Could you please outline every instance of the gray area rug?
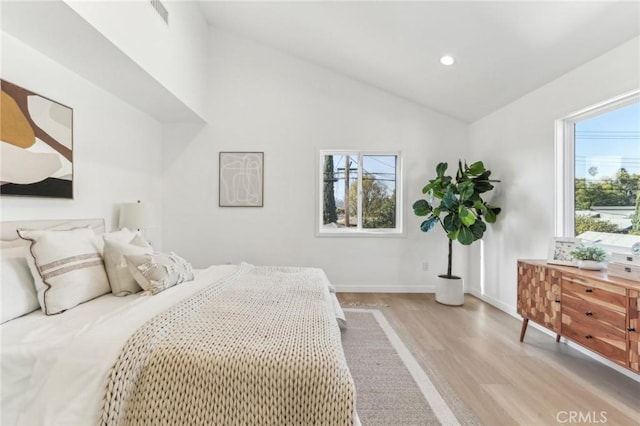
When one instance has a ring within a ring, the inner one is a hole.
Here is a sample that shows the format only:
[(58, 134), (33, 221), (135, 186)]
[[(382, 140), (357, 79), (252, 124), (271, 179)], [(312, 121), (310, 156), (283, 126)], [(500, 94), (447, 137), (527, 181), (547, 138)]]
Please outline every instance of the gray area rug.
[(363, 426), (388, 425), (400, 426), (419, 425), (475, 425), (479, 424), (475, 416), (456, 395), (445, 380), (439, 376), (434, 368), (423, 369), (406, 348), (379, 310), (369, 309), (345, 309), (347, 327), (341, 335), (347, 361), (356, 386), (356, 408)]

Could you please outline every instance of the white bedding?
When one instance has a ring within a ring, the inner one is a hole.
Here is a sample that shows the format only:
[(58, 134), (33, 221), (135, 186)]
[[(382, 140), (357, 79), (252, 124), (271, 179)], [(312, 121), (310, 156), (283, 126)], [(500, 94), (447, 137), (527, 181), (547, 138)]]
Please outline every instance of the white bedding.
[[(190, 296), (216, 280), (222, 279), (238, 271), (238, 265), (223, 265), (211, 267), (197, 274), (194, 281), (181, 284), (154, 296), (148, 296), (140, 293), (124, 297), (118, 297), (108, 294), (83, 304), (62, 314), (54, 316), (44, 316), (40, 310), (1, 325), (1, 386), (2, 403), (1, 425), (21, 424), (74, 425), (96, 424), (101, 407), (107, 375), (127, 338), (145, 322), (170, 306)], [(330, 307), (338, 319), (345, 319), (334, 295)]]

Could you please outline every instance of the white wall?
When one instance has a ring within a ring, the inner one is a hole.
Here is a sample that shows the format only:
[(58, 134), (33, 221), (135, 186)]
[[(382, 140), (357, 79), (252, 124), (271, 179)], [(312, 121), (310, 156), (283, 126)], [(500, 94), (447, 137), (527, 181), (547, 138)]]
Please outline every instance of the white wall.
[(470, 151), (474, 158), (483, 158), (496, 177), (503, 180), (495, 195), (495, 204), (502, 206), (503, 210), (498, 222), (484, 239), (484, 293), (480, 284), (480, 244), (473, 247), (470, 256), (470, 278), (477, 278), (469, 283), (474, 292), (505, 311), (515, 313), (517, 296), (516, 287), (516, 259), (546, 258), (549, 239), (554, 236), (555, 163), (554, 154), (554, 121), (576, 111), (640, 87), (640, 39), (636, 38), (601, 56), (530, 93), (509, 105), (470, 125)]
[(201, 116), (206, 108), (207, 60), (208, 25), (197, 3), (189, 1), (162, 1), (169, 13), (169, 26), (164, 22), (148, 1), (92, 1), (64, 0), (71, 8), (178, 98)]
[[(410, 208), (439, 161), (457, 162), (460, 145), (467, 141), (467, 125), (382, 91), (267, 47), (212, 29), (210, 43), (209, 107), (206, 127), (166, 124), (163, 152), (164, 219), (163, 236), (164, 245), (191, 260), (200, 267), (216, 263), (247, 261), (256, 264), (283, 264), (316, 266), (324, 268), (332, 282), (343, 289), (396, 290), (425, 291), (438, 273), (446, 272), (446, 237), (440, 230), (427, 234), (419, 231), (420, 219), (414, 216)], [(318, 151), (324, 148), (402, 150), (405, 175), (405, 238), (332, 238), (315, 236)], [(223, 151), (252, 151), (265, 151), (265, 203), (263, 208), (218, 208), (218, 152)], [(457, 246), (454, 260), (456, 272), (465, 274), (466, 250)], [(430, 262), (430, 272), (422, 272), (421, 262)]]
[(157, 205), (156, 220), (158, 229), (151, 229), (148, 235), (158, 247), (161, 241), (159, 233), (160, 221), (161, 191), (160, 180), (162, 127), (160, 123), (82, 78), (18, 40), (2, 32), (2, 78), (41, 95), (48, 97), (72, 108), (73, 116), (74, 200), (3, 196), (0, 200), (2, 220), (94, 218), (106, 218), (107, 230), (117, 223), (117, 204), (141, 199)]

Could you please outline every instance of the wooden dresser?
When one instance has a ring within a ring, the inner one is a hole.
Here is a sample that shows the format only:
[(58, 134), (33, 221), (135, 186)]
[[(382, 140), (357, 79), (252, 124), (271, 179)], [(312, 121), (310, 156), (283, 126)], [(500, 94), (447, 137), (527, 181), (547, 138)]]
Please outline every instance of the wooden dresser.
[(523, 320), (520, 341), (523, 341), (529, 320), (537, 323), (551, 330), (557, 334), (556, 342), (562, 336), (589, 349), (618, 364), (640, 374), (640, 282), (632, 281), (616, 277), (608, 277), (605, 271), (589, 271), (571, 267), (548, 264), (543, 260), (519, 260), (518, 265), (518, 294), (517, 309)]

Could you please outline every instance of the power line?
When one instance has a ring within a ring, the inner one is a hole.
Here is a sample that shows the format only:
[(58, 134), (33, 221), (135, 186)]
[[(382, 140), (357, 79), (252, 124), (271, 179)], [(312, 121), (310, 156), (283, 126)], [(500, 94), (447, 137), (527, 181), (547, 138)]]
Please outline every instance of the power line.
[[(365, 156), (363, 157), (369, 158), (377, 162), (386, 166), (387, 167), (395, 169), (396, 167), (395, 163), (393, 166), (392, 166), (376, 158), (376, 156)], [(385, 156), (388, 157), (394, 157), (395, 159), (395, 156)]]

